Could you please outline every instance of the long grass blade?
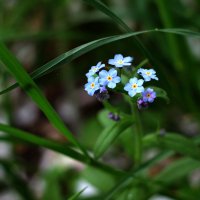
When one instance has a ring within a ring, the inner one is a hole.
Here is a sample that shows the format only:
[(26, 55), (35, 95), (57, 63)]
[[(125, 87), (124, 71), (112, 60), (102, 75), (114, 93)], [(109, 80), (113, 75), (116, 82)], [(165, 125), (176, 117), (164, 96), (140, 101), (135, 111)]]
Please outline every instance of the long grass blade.
[(108, 166), (96, 161), (92, 159), (89, 160), (84, 156), (78, 152), (64, 144), (62, 144), (43, 138), (37, 136), (31, 133), (24, 131), (18, 129), (4, 124), (0, 124), (0, 131), (4, 132), (10, 135), (12, 137), (1, 137), (0, 140), (8, 141), (12, 142), (19, 143), (23, 142), (28, 143), (49, 149), (57, 152), (67, 156), (71, 158), (81, 162), (97, 168), (106, 172), (110, 174), (117, 175), (121, 175), (124, 173), (122, 172), (114, 169)]
[(74, 144), (77, 147), (83, 151), (86, 156), (87, 154), (86, 150), (82, 147), (73, 135), (67, 128), (64, 123), (60, 118), (53, 108), (44, 96), (40, 90), (31, 78), (18, 61), (1, 42), (0, 44), (0, 59), (11, 74), (15, 77), (21, 88), (25, 90), (26, 93), (30, 96), (40, 109), (41, 109), (52, 124), (56, 128), (64, 135), (66, 136), (68, 140)]
[[(91, 5), (105, 14), (109, 17), (126, 32), (130, 33), (132, 32), (133, 34), (133, 30), (122, 20), (108, 7), (102, 2), (98, 0), (82, 0), (84, 1)], [(132, 38), (132, 40), (134, 43), (141, 51), (150, 61), (152, 64), (153, 65), (155, 64), (155, 60), (152, 56), (150, 52), (148, 50), (136, 35)]]
[[(92, 41), (75, 48), (65, 53), (64, 53), (40, 67), (31, 73), (31, 76), (34, 80), (39, 78), (59, 68), (60, 65), (69, 63), (84, 54), (101, 46), (114, 42), (131, 37), (138, 35), (156, 32), (164, 33), (168, 33), (180, 35), (185, 36), (200, 37), (200, 33), (198, 32), (193, 31), (185, 29), (174, 29), (176, 28), (168, 29), (159, 29), (155, 28), (157, 29), (141, 31), (137, 32), (118, 35), (107, 37)], [(10, 91), (19, 86), (17, 82), (7, 88), (1, 91), (0, 90), (0, 95), (1, 95)]]
[(113, 196), (122, 189), (131, 183), (135, 176), (156, 163), (165, 158), (173, 154), (172, 153), (171, 151), (165, 151), (167, 152), (160, 153), (160, 154), (156, 156), (152, 159), (142, 164), (138, 167), (137, 168), (130, 172), (119, 180), (117, 184), (110, 190), (104, 198), (106, 200), (114, 199), (113, 198)]

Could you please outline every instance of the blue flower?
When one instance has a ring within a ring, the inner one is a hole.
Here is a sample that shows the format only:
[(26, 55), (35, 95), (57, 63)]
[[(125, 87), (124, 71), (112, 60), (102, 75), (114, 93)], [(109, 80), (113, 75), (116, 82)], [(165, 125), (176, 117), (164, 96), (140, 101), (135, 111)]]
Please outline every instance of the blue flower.
[(150, 70), (141, 68), (136, 72), (139, 74), (143, 77), (145, 81), (150, 81), (152, 79), (158, 80), (157, 76), (156, 75), (156, 71), (152, 69), (148, 69)]
[(116, 83), (119, 83), (121, 79), (118, 75), (117, 77), (117, 71), (115, 69), (111, 69), (108, 71), (104, 70), (100, 71), (99, 76), (99, 83), (104, 86), (106, 86), (106, 85), (110, 88), (114, 88), (116, 87)]
[(146, 89), (142, 94), (142, 98), (144, 102), (147, 102), (152, 103), (156, 97), (156, 92), (154, 92), (154, 90), (150, 88)]
[(92, 76), (102, 68), (105, 67), (105, 64), (103, 64), (100, 62), (98, 62), (96, 66), (92, 66), (88, 73), (86, 75), (88, 78)]
[(99, 77), (93, 78), (95, 77), (90, 77), (88, 78), (88, 82), (89, 83), (85, 84), (85, 91), (87, 91), (90, 96), (93, 96), (95, 92), (95, 91), (99, 90), (100, 86), (99, 82), (97, 81), (99, 81)]
[(133, 58), (129, 56), (130, 57), (123, 57), (123, 55), (121, 54), (116, 54), (114, 57), (114, 59), (109, 59), (108, 62), (110, 65), (114, 65), (116, 67), (120, 68), (124, 66), (130, 66), (133, 59)]
[(125, 91), (128, 91), (129, 96), (133, 97), (134, 96), (138, 93), (140, 93), (144, 91), (144, 87), (142, 86), (144, 82), (144, 80), (140, 79), (139, 80), (136, 78), (132, 78), (128, 81), (130, 82), (126, 84), (124, 88)]

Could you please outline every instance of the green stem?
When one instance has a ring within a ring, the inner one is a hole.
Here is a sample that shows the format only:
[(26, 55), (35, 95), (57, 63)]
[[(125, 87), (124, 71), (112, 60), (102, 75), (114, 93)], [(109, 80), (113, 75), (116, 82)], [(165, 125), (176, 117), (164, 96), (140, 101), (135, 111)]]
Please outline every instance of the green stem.
[(142, 131), (141, 122), (139, 117), (138, 108), (137, 110), (137, 105), (132, 102), (131, 103), (131, 108), (132, 114), (135, 119), (135, 127), (134, 129), (135, 133), (133, 134), (134, 138), (134, 158), (135, 166), (139, 166), (137, 165), (141, 164), (142, 156)]

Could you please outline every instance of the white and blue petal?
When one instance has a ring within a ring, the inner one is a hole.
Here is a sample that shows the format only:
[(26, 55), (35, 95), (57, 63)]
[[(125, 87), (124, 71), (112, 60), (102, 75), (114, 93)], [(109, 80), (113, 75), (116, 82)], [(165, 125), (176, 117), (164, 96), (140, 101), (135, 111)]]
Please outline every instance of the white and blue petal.
[(114, 57), (115, 61), (122, 60), (123, 59), (123, 55), (121, 54), (116, 54)]
[(109, 82), (107, 86), (110, 88), (112, 88), (112, 89), (116, 87), (116, 83), (112, 82)]
[(117, 70), (116, 70), (112, 68), (112, 69), (109, 70), (108, 74), (113, 77), (117, 76)]
[(121, 79), (119, 76), (117, 76), (113, 78), (113, 82), (118, 83), (122, 80)]
[(133, 57), (127, 56), (129, 57), (125, 57), (124, 60), (123, 58), (124, 62), (128, 63), (133, 61)]
[(128, 92), (129, 96), (133, 97), (134, 96), (136, 95), (136, 91), (134, 90), (129, 90)]
[(99, 72), (99, 77), (101, 78), (105, 77), (105, 79), (108, 75), (108, 72), (105, 70), (103, 70)]
[(143, 79), (139, 79), (137, 82), (138, 87), (139, 86), (142, 86), (144, 82), (144, 80)]

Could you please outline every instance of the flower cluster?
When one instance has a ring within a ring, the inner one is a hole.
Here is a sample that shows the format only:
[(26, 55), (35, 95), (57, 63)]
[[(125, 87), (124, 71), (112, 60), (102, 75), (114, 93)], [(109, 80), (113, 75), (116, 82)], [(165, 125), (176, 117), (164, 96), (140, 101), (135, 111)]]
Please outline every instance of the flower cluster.
[[(89, 83), (85, 84), (85, 89), (88, 93), (91, 96), (96, 95), (97, 99), (101, 101), (110, 97), (108, 93), (107, 88), (114, 89), (119, 82), (121, 81), (121, 77), (119, 77), (117, 73), (118, 73), (116, 69), (111, 67), (106, 70), (101, 68), (105, 68), (105, 64), (103, 64), (100, 62), (98, 62), (96, 66), (92, 66), (88, 73), (87, 72), (86, 77), (88, 78), (88, 82)], [(116, 67), (117, 68), (121, 68), (124, 66), (130, 66), (133, 59), (132, 57), (122, 57), (124, 56), (120, 54), (116, 54), (113, 59), (109, 59), (108, 61), (108, 65), (109, 64)]]
[[(102, 62), (98, 62), (96, 66), (92, 66), (88, 73), (86, 75), (88, 82), (85, 86), (85, 89), (90, 96), (95, 95), (99, 101), (102, 101), (109, 98), (109, 94), (108, 90), (113, 89), (121, 82), (121, 69), (126, 67), (130, 67), (134, 58), (129, 56), (125, 57), (121, 54), (116, 54), (113, 59), (109, 59), (108, 62), (109, 66), (105, 66)], [(156, 73), (154, 69), (146, 69), (140, 68), (133, 74), (137, 74), (134, 77), (130, 78), (128, 82), (122, 88), (127, 92), (130, 97), (134, 97), (134, 96), (138, 97), (137, 104), (139, 109), (148, 107), (149, 103), (152, 103), (156, 97), (156, 92), (151, 88), (144, 89), (143, 83), (148, 82), (153, 79), (158, 80)], [(142, 78), (138, 78), (139, 74)], [(120, 70), (120, 76), (118, 74)]]

